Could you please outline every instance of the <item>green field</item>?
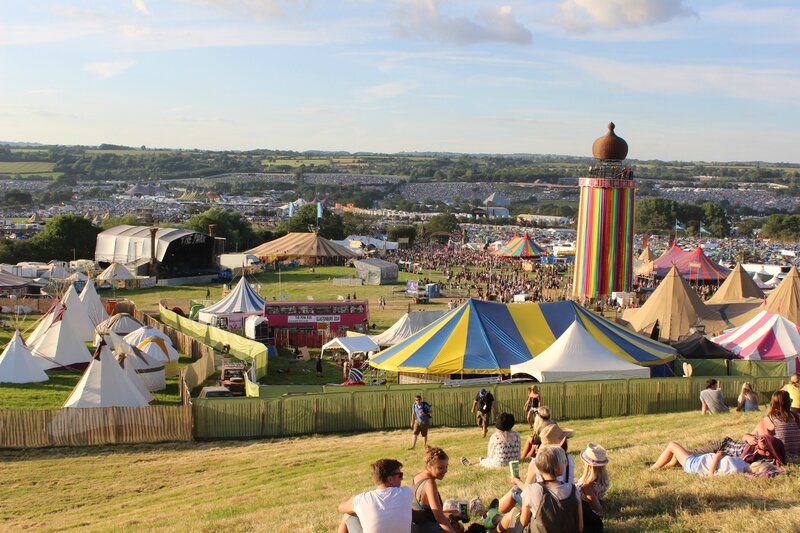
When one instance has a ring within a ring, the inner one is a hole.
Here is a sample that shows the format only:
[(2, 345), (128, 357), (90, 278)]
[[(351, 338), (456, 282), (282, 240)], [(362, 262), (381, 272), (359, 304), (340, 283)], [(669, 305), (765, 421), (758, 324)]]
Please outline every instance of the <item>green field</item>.
[(46, 162), (0, 162), (0, 174), (30, 174), (49, 173), (53, 171), (55, 164)]
[[(404, 463), (405, 483), (422, 468), (422, 451), (406, 451), (411, 434), (406, 430), (353, 435), (317, 436), (277, 440), (167, 444), (89, 448), (0, 451), (0, 530), (127, 531), (334, 532), (340, 517), (336, 511), (337, 503), (371, 487), (369, 464), (382, 457), (396, 458)], [(800, 526), (797, 486), (798, 464), (789, 466), (791, 475), (770, 479), (750, 479), (740, 476), (705, 478), (684, 473), (680, 468), (647, 473), (645, 463), (655, 459), (667, 442), (675, 438), (690, 448), (724, 435), (739, 436), (754, 427), (759, 413), (734, 413), (711, 417), (690, 413), (562, 422), (577, 432), (569, 444), (576, 466), (581, 464), (576, 454), (590, 442), (600, 443), (608, 450), (612, 483), (605, 502), (607, 531), (637, 533), (645, 531), (703, 532), (740, 532), (742, 528), (781, 532), (797, 531)], [(450, 429), (433, 427), (429, 442), (444, 448), (451, 456), (449, 472), (439, 485), (443, 498), (467, 499), (478, 495), (486, 502), (510, 489), (507, 471), (462, 466), (457, 459), (461, 454), (474, 459), (486, 453), (486, 442), (475, 428)], [(515, 429), (525, 436), (528, 430), (519, 424)]]

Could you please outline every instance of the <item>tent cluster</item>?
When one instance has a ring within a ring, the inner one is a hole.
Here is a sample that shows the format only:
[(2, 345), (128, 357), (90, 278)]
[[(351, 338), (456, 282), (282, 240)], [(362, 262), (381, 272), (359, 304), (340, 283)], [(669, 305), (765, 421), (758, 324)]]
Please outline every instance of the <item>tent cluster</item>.
[[(674, 349), (628, 330), (569, 301), (549, 303), (503, 304), (468, 299), (465, 304), (440, 318), (403, 341), (374, 355), (370, 360), (371, 367), (402, 372), (438, 374), (490, 374), (507, 373), (517, 365), (527, 363), (547, 350), (563, 335), (567, 334), (567, 340), (562, 341), (565, 347), (576, 346), (569, 338), (582, 336), (583, 332), (566, 332), (574, 324), (594, 340), (593, 347), (601, 346), (614, 357), (614, 361), (627, 362), (639, 367), (646, 367), (668, 363), (676, 357)], [(577, 376), (587, 372), (567, 359), (560, 361)]]
[[(144, 406), (153, 400), (151, 392), (166, 388), (166, 376), (177, 371), (178, 354), (168, 337), (155, 328), (144, 326), (130, 315), (122, 314), (109, 318), (92, 284), (88, 282), (79, 296), (72, 285), (40, 320), (25, 341), (17, 330), (0, 357), (0, 382), (19, 383), (33, 383), (49, 380), (46, 370), (65, 368), (85, 369), (83, 375), (65, 403), (65, 407)], [(85, 344), (92, 341), (97, 345), (93, 355)]]
[(694, 251), (686, 251), (674, 244), (657, 259), (651, 259), (652, 253), (648, 247), (637, 260), (636, 275), (647, 276), (651, 275), (657, 278), (664, 278), (674, 266), (682, 277), (694, 282), (715, 282), (720, 283), (727, 278), (731, 271), (727, 268), (714, 262), (706, 256), (702, 248), (698, 246)]

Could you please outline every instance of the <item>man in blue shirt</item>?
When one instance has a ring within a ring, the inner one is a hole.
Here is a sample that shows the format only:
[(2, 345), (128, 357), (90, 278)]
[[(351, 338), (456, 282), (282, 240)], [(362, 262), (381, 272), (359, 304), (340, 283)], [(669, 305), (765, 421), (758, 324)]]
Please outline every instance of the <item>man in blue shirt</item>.
[(417, 441), (418, 435), (421, 435), (423, 439), (423, 447), (427, 446), (427, 436), (430, 422), (432, 415), (432, 409), (429, 403), (423, 401), (421, 395), (417, 395), (412, 406), (412, 417), (411, 421), (412, 437), (412, 444), (409, 450), (414, 449)]
[(482, 388), (476, 396), (471, 407), (471, 412), (476, 414), (477, 423), (482, 428), (482, 436), (486, 437), (488, 424), (492, 422), (492, 408), (494, 400), (492, 393)]

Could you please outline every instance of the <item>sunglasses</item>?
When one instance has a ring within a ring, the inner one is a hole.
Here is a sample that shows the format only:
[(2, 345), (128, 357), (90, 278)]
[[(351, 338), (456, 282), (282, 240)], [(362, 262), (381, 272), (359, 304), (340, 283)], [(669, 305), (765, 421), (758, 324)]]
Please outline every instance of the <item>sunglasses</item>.
[(402, 480), (404, 476), (404, 474), (401, 470), (401, 472), (397, 472), (389, 474), (389, 476), (397, 476)]

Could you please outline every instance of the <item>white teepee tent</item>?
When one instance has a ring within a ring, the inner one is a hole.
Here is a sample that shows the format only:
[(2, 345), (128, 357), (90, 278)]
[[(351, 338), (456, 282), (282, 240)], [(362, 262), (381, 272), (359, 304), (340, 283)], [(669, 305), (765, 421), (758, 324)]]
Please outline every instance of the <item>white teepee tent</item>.
[(121, 337), (113, 332), (108, 332), (105, 338), (111, 347), (113, 352), (128, 373), (135, 373), (144, 384), (148, 391), (156, 391), (166, 389), (165, 372), (164, 363), (156, 360), (137, 348), (132, 346)]
[(135, 407), (148, 405), (148, 400), (121, 367), (105, 343), (100, 343), (90, 364), (66, 401), (63, 407), (80, 408), (117, 407)]
[(46, 370), (63, 366), (77, 365), (88, 363), (91, 359), (91, 354), (82, 340), (76, 336), (76, 332), (70, 321), (69, 317), (62, 306), (62, 311), (53, 317), (51, 324), (35, 343), (30, 345), (32, 353), (38, 357), (37, 361), (42, 368)]
[(80, 299), (83, 303), (85, 309), (92, 324), (96, 326), (104, 321), (108, 320), (109, 316), (98, 295), (95, 289), (94, 283), (92, 281), (88, 281), (84, 286), (84, 287), (80, 294)]
[(48, 376), (37, 363), (29, 348), (25, 344), (18, 330), (13, 335), (11, 340), (0, 356), (0, 382), (5, 383), (28, 383), (48, 381)]
[(71, 283), (61, 300), (65, 309), (64, 314), (69, 316), (68, 320), (77, 337), (83, 341), (88, 342), (94, 340), (94, 329), (95, 323), (92, 322), (85, 306), (77, 292)]
[(51, 307), (38, 321), (35, 328), (27, 337), (27, 344), (30, 346), (34, 345), (49, 328), (52, 324), (54, 317), (60, 314), (63, 310), (63, 306), (60, 301), (55, 301)]
[(142, 326), (142, 327), (130, 333), (123, 338), (126, 342), (139, 349), (156, 360), (163, 363), (168, 376), (178, 375), (178, 361), (179, 355), (177, 351), (173, 346), (170, 339), (163, 333), (157, 329), (150, 326)]
[(96, 279), (102, 281), (123, 281), (135, 279), (134, 275), (123, 265), (119, 263), (113, 262), (102, 272), (98, 275)]
[(623, 360), (598, 342), (579, 322), (575, 320), (557, 340), (541, 353), (528, 362), (510, 366), (511, 376), (522, 373), (530, 375), (543, 382), (562, 381), (605, 380), (611, 379), (650, 378), (650, 369)]

